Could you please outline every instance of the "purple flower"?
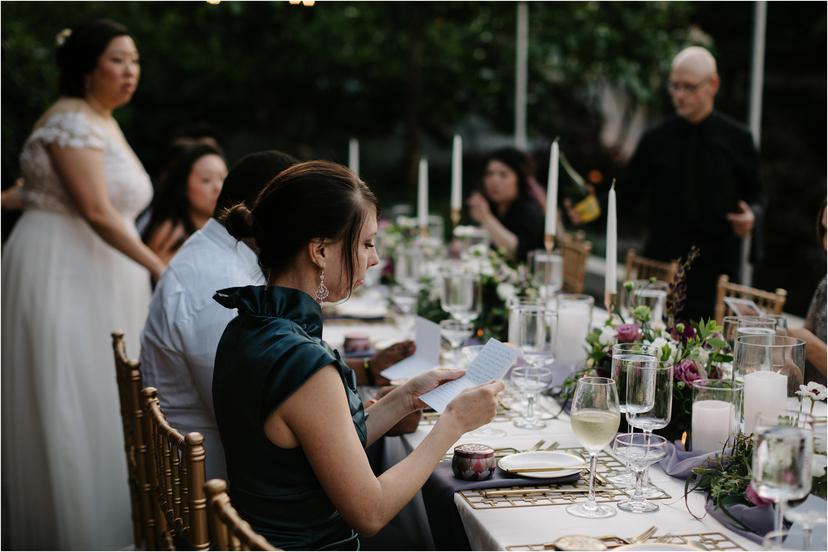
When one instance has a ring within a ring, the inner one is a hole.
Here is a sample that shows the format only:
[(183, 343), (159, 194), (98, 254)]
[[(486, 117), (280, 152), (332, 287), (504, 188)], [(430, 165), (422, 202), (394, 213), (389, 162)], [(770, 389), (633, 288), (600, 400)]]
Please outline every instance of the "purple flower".
[(643, 336), (639, 325), (635, 324), (622, 324), (617, 327), (617, 339), (618, 343), (623, 343), (634, 342), (638, 340)]
[(765, 507), (773, 503), (771, 500), (765, 499), (758, 495), (758, 494), (750, 483), (745, 491), (745, 496), (746, 500), (755, 506), (761, 507)]
[(683, 359), (675, 368), (675, 376), (678, 380), (682, 381), (688, 385), (691, 385), (693, 381), (699, 380), (703, 378), (701, 371), (694, 361), (687, 359)]

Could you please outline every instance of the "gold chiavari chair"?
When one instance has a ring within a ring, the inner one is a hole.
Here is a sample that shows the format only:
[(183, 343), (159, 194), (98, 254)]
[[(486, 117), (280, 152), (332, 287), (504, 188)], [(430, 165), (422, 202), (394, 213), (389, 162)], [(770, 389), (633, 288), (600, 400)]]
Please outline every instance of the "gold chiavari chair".
[(157, 542), (169, 550), (183, 548), (197, 550), (205, 550), (209, 548), (206, 505), (206, 499), (204, 493), (206, 453), (203, 444), (203, 435), (194, 431), (185, 437), (169, 425), (161, 409), (155, 388), (148, 387), (143, 390), (145, 431), (148, 447), (149, 458), (147, 475), (158, 514)]
[(123, 331), (115, 331), (111, 333), (124, 438), (124, 443), (128, 472), (128, 482), (130, 494), (135, 549), (154, 549), (158, 542), (153, 538), (156, 533), (156, 518), (149, 485), (146, 476), (147, 445), (144, 439), (143, 404), (141, 399), (142, 379), (139, 361), (127, 358)]
[(672, 283), (678, 270), (678, 261), (674, 261), (664, 262), (651, 259), (638, 255), (634, 249), (629, 249), (626, 256), (625, 273), (624, 280), (646, 280), (652, 278), (663, 281), (668, 283)]
[(781, 314), (786, 300), (787, 293), (786, 289), (778, 288), (773, 292), (762, 290), (747, 286), (731, 283), (727, 275), (720, 275), (717, 286), (717, 297), (714, 312), (717, 324), (722, 325), (725, 314), (737, 314), (732, 312), (725, 302), (725, 297), (734, 297), (752, 300), (756, 305), (764, 310), (766, 314)]
[(582, 293), (586, 274), (586, 265), (592, 246), (591, 242), (585, 240), (582, 232), (576, 232), (573, 236), (565, 235), (561, 237), (558, 244), (558, 248), (563, 260), (563, 291), (571, 293)]
[(208, 499), (211, 535), (214, 549), (235, 551), (242, 550), (277, 550), (262, 536), (254, 531), (248, 523), (242, 519), (230, 502), (225, 481), (220, 479), (212, 479), (205, 484), (205, 489)]

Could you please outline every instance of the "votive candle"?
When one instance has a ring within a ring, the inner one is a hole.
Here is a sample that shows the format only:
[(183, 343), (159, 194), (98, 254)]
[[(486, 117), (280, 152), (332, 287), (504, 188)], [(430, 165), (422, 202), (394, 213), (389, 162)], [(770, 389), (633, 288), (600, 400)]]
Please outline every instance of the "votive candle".
[(693, 402), (691, 427), (692, 437), (692, 451), (697, 452), (709, 452), (722, 449), (727, 440), (736, 432), (735, 409), (734, 404), (726, 401), (718, 400), (702, 400)]

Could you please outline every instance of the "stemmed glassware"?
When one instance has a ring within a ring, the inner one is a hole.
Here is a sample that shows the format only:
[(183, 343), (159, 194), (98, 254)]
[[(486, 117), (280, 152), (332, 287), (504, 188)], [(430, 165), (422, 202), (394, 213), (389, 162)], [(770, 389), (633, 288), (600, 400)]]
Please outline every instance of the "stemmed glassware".
[(521, 350), (523, 359), (529, 365), (512, 369), (511, 382), (526, 395), (527, 407), (525, 417), (515, 421), (515, 426), (530, 429), (545, 428), (545, 423), (538, 421), (535, 416), (535, 399), (538, 393), (543, 390), (551, 383), (553, 373), (550, 366), (554, 360), (556, 342), (555, 338), (557, 311), (541, 304), (516, 306), (517, 343)]
[[(654, 371), (658, 362), (656, 356), (658, 351), (655, 347), (638, 343), (621, 343), (613, 346), (611, 367), (613, 379), (617, 388), (621, 412), (626, 413), (629, 407), (627, 397), (628, 383), (626, 382), (630, 373), (647, 380), (638, 385), (640, 389), (645, 391), (650, 388), (642, 383), (654, 384)], [(628, 467), (625, 471), (608, 477), (611, 482), (623, 488), (629, 488), (635, 483), (634, 475)], [(636, 412), (645, 412), (652, 408), (653, 392), (649, 393), (650, 403), (640, 402), (632, 406)], [(646, 393), (634, 400), (642, 401), (648, 398)]]
[(612, 379), (599, 377), (583, 377), (577, 382), (572, 404), (570, 418), (573, 431), (580, 444), (588, 451), (590, 462), (589, 494), (587, 501), (569, 506), (566, 511), (574, 516), (589, 518), (604, 518), (613, 516), (617, 513), (616, 509), (595, 502), (594, 481), (598, 453), (613, 440), (620, 423), (620, 410), (616, 385)]
[(624, 433), (615, 437), (613, 450), (616, 456), (623, 458), (634, 472), (636, 477), (634, 492), (631, 498), (618, 504), (618, 508), (633, 513), (641, 513), (657, 511), (659, 506), (647, 500), (642, 490), (642, 483), (645, 470), (651, 465), (665, 456), (667, 448), (667, 440), (663, 437), (647, 433), (643, 434)]
[(780, 532), (783, 528), (784, 508), (787, 501), (805, 498), (809, 494), (812, 482), (813, 440), (813, 430), (797, 422), (791, 423), (780, 419), (777, 413), (774, 413), (775, 422), (789, 425), (769, 425), (761, 413), (756, 419), (755, 438), (752, 461), (752, 486), (760, 497), (776, 502), (776, 510), (774, 532)]
[[(674, 372), (674, 365), (672, 360), (658, 362), (654, 372), (653, 405), (649, 411), (634, 412), (628, 408), (626, 415), (627, 422), (632, 427), (641, 429), (645, 435), (650, 435), (654, 429), (663, 429), (669, 425), (671, 418)], [(636, 397), (646, 396), (642, 389), (644, 381), (649, 378), (642, 372), (645, 377), (640, 378), (628, 377), (628, 386), (627, 395), (628, 405), (632, 402), (641, 402)], [(645, 473), (642, 491), (647, 498), (660, 492), (649, 483), (648, 468)]]
[(551, 383), (552, 377), (552, 370), (544, 366), (535, 366), (530, 364), (513, 368), (511, 372), (511, 383), (525, 395), (527, 400), (527, 407), (523, 417), (515, 419), (514, 426), (525, 429), (540, 429), (546, 426), (546, 423), (538, 419), (535, 412), (535, 404), (537, 395), (542, 391)]
[(398, 284), (392, 296), (392, 301), (400, 313), (398, 324), (407, 336), (412, 335), (415, 325), (415, 312), (425, 258), (422, 250), (415, 246), (408, 247), (398, 247), (395, 254), (394, 277)]
[(463, 360), (460, 354), (459, 349), (467, 338), (470, 336), (474, 328), (472, 324), (463, 322), (449, 318), (451, 319), (442, 320), (439, 324), (441, 328), (441, 334), (449, 343), (451, 347), (451, 358), (453, 363), (457, 365), (463, 364)]
[(480, 306), (480, 292), (479, 275), (468, 264), (453, 262), (446, 262), (440, 269), (440, 294), (441, 308), (450, 314), (454, 319), (466, 324), (470, 323), (478, 317)]

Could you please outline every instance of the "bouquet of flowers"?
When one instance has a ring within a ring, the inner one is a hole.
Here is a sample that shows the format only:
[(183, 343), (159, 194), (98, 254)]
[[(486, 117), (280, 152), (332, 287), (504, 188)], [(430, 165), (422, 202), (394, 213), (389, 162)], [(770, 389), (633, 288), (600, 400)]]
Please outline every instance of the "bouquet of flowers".
[[(630, 313), (628, 321), (618, 312), (608, 318), (604, 326), (595, 329), (587, 335), (586, 342), (588, 356), (586, 369), (610, 378), (612, 346), (618, 343), (640, 343), (653, 346), (657, 351), (659, 361), (672, 361), (674, 365), (673, 402), (671, 421), (668, 427), (658, 432), (670, 440), (680, 438), (691, 428), (692, 402), (692, 382), (701, 379), (718, 379), (730, 375), (732, 356), (727, 343), (722, 336), (722, 328), (712, 320), (689, 322), (679, 321), (677, 315), (681, 311), (686, 295), (686, 275), (698, 251), (694, 249), (681, 261), (679, 270), (669, 290), (667, 300), (667, 326), (651, 319), (650, 309), (645, 306), (638, 306)], [(574, 388), (574, 383), (583, 373), (574, 375), (564, 388)], [(631, 292), (633, 282), (624, 282), (626, 289)]]

